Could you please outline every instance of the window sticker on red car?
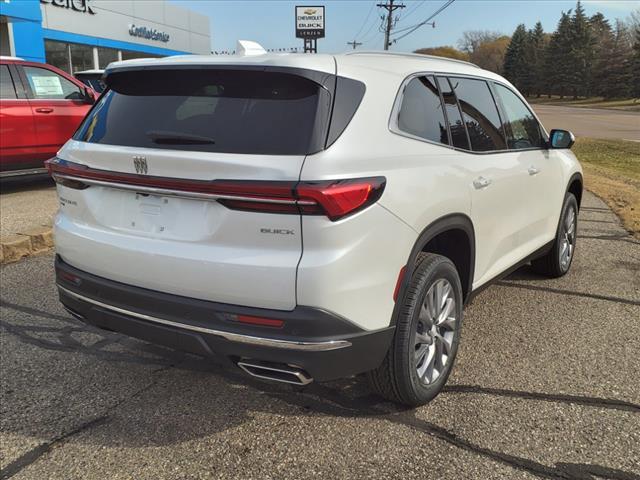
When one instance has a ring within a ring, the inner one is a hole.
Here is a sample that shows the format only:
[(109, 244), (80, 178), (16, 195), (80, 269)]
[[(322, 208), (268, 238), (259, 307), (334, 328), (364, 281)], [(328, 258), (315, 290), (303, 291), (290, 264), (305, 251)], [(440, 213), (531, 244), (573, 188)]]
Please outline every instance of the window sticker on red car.
[(55, 76), (31, 76), (31, 78), (36, 96), (63, 95), (63, 89), (59, 77)]

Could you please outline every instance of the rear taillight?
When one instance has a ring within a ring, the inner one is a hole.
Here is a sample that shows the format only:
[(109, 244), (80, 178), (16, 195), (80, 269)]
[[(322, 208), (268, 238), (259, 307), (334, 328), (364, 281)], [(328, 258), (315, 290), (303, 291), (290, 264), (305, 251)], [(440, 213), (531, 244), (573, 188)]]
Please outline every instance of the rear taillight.
[(69, 188), (82, 189), (92, 185), (102, 185), (160, 195), (171, 195), (214, 199), (229, 209), (269, 213), (316, 215), (326, 215), (330, 220), (334, 221), (363, 209), (377, 201), (383, 193), (386, 181), (384, 177), (333, 180), (313, 182), (261, 181), (248, 181), (226, 180), (205, 181), (131, 174), (94, 169), (57, 159), (51, 159), (45, 163), (50, 173), (56, 182)]
[(326, 181), (324, 182), (300, 182), (296, 187), (296, 194), (301, 204), (300, 208), (302, 213), (308, 214), (323, 213), (333, 221), (358, 211), (376, 202), (382, 194), (386, 180), (382, 177)]
[(300, 213), (306, 215), (325, 215), (333, 221), (358, 211), (376, 202), (382, 194), (385, 184), (385, 179), (381, 177), (372, 178), (291, 183), (289, 187), (289, 196), (281, 195), (277, 196), (273, 193), (283, 193), (271, 187), (271, 182), (224, 182), (229, 186), (233, 183), (233, 190), (237, 195), (241, 195), (244, 199), (224, 198), (217, 200), (228, 208), (238, 210), (277, 213)]

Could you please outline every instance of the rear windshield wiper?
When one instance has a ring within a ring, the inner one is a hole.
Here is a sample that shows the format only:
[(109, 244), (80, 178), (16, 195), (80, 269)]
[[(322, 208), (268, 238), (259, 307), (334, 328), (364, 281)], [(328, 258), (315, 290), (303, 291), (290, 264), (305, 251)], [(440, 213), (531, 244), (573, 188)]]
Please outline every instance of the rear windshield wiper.
[(145, 133), (153, 142), (158, 144), (181, 145), (215, 144), (215, 140), (209, 137), (201, 136), (187, 133), (166, 131), (149, 131)]

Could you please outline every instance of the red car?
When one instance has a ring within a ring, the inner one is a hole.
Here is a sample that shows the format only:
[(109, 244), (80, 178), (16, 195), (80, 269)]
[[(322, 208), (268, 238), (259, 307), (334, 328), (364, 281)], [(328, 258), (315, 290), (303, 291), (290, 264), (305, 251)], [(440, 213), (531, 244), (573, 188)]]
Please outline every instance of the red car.
[(0, 179), (25, 175), (47, 173), (42, 162), (54, 156), (58, 150), (72, 135), (98, 96), (93, 90), (71, 76), (57, 68), (47, 64), (26, 61), (15, 57), (0, 57)]

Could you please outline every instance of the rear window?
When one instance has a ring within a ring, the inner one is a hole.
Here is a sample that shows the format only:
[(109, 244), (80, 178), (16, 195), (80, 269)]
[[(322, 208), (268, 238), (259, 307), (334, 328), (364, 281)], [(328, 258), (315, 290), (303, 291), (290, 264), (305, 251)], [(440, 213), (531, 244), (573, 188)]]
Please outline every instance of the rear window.
[(332, 96), (325, 88), (309, 79), (289, 73), (248, 70), (154, 70), (114, 73), (108, 79), (108, 91), (95, 106), (73, 138), (77, 140), (93, 143), (124, 146), (229, 153), (282, 155), (297, 155), (313, 153), (322, 149), (326, 138)]
[(398, 128), (403, 131), (427, 140), (448, 145), (449, 141), (443, 110), (438, 89), (432, 77), (419, 77), (411, 80), (405, 87), (402, 102), (398, 116)]
[(10, 74), (9, 67), (6, 65), (0, 65), (0, 99), (16, 99), (17, 97), (12, 78)]

